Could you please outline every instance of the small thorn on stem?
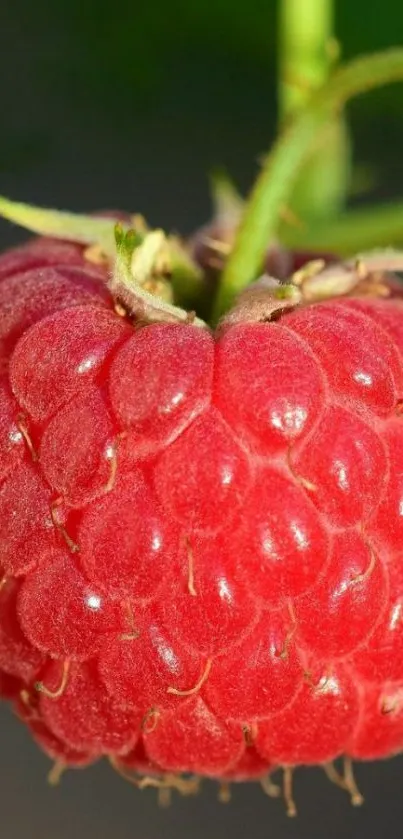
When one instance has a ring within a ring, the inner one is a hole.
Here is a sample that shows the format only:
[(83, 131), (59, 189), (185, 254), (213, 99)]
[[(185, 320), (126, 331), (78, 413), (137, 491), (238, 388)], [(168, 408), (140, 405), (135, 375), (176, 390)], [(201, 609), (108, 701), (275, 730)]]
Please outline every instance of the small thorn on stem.
[(70, 663), (67, 659), (63, 664), (63, 669), (62, 676), (59, 687), (55, 690), (51, 690), (45, 686), (43, 682), (35, 682), (35, 690), (39, 692), (44, 694), (48, 698), (56, 700), (62, 696), (66, 688), (69, 675)]
[(172, 687), (168, 687), (167, 692), (171, 694), (184, 697), (193, 695), (199, 692), (201, 688), (206, 681), (209, 675), (212, 665), (212, 660), (213, 659), (209, 658), (206, 663), (204, 670), (199, 680), (194, 687), (188, 690), (180, 690), (176, 688)]

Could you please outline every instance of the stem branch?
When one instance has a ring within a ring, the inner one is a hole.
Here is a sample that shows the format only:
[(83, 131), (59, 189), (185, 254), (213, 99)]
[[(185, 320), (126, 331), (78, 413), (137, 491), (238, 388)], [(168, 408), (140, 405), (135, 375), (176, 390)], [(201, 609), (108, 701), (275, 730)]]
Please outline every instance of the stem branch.
[(328, 83), (313, 95), (305, 109), (297, 116), (282, 136), (277, 140), (251, 193), (236, 239), (235, 245), (222, 276), (215, 304), (214, 314), (216, 319), (229, 308), (233, 300), (257, 275), (262, 265), (266, 249), (277, 233), (281, 210), (288, 198), (296, 178), (314, 141), (330, 119), (335, 116), (349, 98), (387, 83), (403, 79), (403, 49), (396, 48), (354, 60), (337, 71)]

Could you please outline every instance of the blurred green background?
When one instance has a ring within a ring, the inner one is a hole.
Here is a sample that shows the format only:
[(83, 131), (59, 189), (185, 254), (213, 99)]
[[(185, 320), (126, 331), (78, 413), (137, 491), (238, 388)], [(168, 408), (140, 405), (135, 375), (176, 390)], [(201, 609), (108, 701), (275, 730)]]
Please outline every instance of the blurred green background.
[[(227, 0), (158, 0), (124, 4), (103, 0), (15, 0), (0, 11), (0, 100), (2, 124), (0, 135), (0, 190), (12, 197), (77, 209), (114, 205), (145, 213), (153, 223), (188, 230), (209, 213), (207, 173), (214, 166), (225, 165), (245, 190), (249, 186), (257, 170), (259, 159), (274, 137), (276, 116), (276, 0), (250, 0), (249, 4)], [(380, 198), (403, 195), (403, 166), (401, 158), (403, 127), (403, 86), (396, 85), (359, 99), (348, 108), (355, 139), (355, 158), (360, 164), (353, 186), (353, 201), (362, 200), (370, 192)], [(403, 39), (403, 4), (398, 0), (336, 0), (336, 33), (341, 42), (344, 57), (397, 44)]]

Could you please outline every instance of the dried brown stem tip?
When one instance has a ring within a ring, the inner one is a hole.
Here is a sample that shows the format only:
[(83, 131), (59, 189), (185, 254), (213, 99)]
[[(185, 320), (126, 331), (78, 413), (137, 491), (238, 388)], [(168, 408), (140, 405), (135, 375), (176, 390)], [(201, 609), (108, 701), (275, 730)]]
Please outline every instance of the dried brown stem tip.
[(322, 259), (309, 262), (302, 268), (293, 274), (286, 284), (266, 274), (242, 292), (238, 297), (233, 308), (225, 314), (219, 324), (219, 329), (223, 330), (240, 322), (267, 322), (279, 319), (284, 313), (297, 307), (338, 297), (351, 296), (368, 296), (380, 298), (403, 295), (402, 288), (393, 272), (403, 271), (403, 251), (387, 250), (362, 255), (347, 261), (327, 264)]

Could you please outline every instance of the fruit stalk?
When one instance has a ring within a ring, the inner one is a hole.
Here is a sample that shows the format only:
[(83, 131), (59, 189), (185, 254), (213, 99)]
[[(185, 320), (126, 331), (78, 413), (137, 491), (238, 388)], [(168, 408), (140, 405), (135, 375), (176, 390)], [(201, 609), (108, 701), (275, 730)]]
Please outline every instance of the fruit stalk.
[[(280, 132), (286, 123), (305, 107), (313, 93), (326, 83), (339, 55), (339, 46), (334, 36), (334, 0), (280, 0), (279, 13), (278, 99)], [(318, 219), (331, 218), (343, 208), (348, 190), (351, 154), (350, 140), (344, 116), (338, 113), (328, 124), (305, 164), (293, 189), (290, 201), (293, 211), (304, 219)]]
[(309, 99), (312, 91), (323, 85), (328, 78), (332, 55), (333, 15), (333, 0), (281, 0), (279, 4), (279, 40), (278, 71), (279, 118), (281, 123), (305, 105)]
[(396, 48), (352, 61), (337, 71), (328, 83), (313, 95), (306, 107), (292, 123), (274, 145), (252, 190), (243, 219), (238, 231), (234, 247), (222, 276), (215, 303), (214, 317), (217, 321), (223, 312), (229, 309), (233, 300), (257, 275), (262, 265), (268, 242), (272, 242), (278, 230), (282, 208), (290, 196), (291, 190), (313, 144), (328, 122), (344, 105), (349, 98), (387, 83), (403, 79), (403, 49)]

